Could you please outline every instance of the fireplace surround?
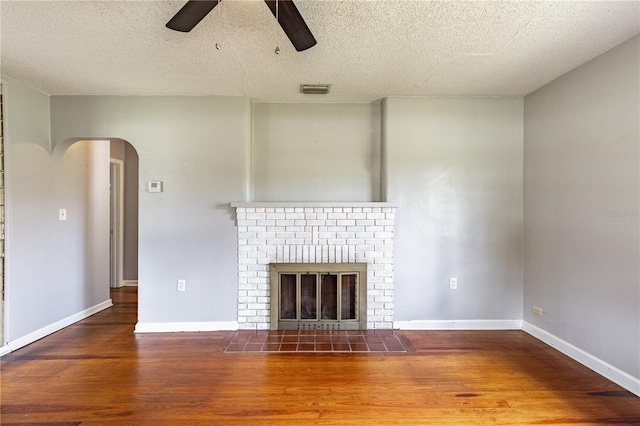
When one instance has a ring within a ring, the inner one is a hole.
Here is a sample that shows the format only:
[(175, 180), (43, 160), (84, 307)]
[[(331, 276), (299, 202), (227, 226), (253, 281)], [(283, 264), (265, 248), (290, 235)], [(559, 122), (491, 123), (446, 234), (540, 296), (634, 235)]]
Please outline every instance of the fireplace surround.
[(271, 265), (276, 264), (303, 264), (302, 269), (314, 268), (311, 264), (361, 264), (365, 286), (358, 307), (364, 309), (358, 315), (360, 329), (390, 329), (393, 325), (393, 245), (395, 206), (382, 202), (255, 202), (230, 204), (236, 210), (238, 245), (238, 329), (266, 330), (272, 328), (272, 302)]

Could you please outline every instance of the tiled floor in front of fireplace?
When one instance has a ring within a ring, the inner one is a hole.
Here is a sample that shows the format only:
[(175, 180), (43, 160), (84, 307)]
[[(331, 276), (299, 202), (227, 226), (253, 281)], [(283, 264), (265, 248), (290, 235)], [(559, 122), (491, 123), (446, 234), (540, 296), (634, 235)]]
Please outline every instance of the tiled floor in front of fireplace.
[(284, 330), (266, 331), (240, 330), (234, 333), (224, 352), (229, 353), (258, 352), (406, 352), (407, 350), (400, 337), (394, 330)]

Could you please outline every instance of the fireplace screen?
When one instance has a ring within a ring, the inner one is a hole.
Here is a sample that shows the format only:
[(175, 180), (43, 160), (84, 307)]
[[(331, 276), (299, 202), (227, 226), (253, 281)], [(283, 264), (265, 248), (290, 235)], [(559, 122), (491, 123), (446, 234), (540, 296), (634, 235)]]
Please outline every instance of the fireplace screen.
[(271, 329), (366, 329), (366, 264), (273, 264), (271, 276)]

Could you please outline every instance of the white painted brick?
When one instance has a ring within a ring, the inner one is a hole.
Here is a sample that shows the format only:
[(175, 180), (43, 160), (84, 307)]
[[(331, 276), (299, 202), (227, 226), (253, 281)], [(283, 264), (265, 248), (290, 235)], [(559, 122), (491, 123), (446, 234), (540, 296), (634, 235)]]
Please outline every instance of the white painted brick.
[(328, 226), (327, 229), (327, 231), (332, 232), (346, 232), (346, 226)]
[[(257, 277), (257, 275), (256, 271), (252, 270), (251, 271), (247, 270), (248, 271), (240, 271), (238, 272), (238, 276), (244, 278), (252, 278)], [(248, 266), (253, 266), (251, 265), (245, 265)]]
[(347, 214), (347, 219), (354, 219), (352, 220), (361, 219), (366, 219), (367, 217), (368, 216), (364, 213), (351, 213)]
[[(273, 240), (276, 236), (275, 232), (270, 232), (266, 231), (264, 232), (258, 232), (256, 236), (257, 239)], [(260, 249), (264, 249), (269, 247), (265, 245), (259, 246), (259, 251), (266, 251), (264, 250), (260, 250)]]
[(388, 232), (384, 231), (386, 232), (374, 232), (374, 238), (382, 239), (386, 239), (393, 238), (393, 232)]
[(249, 272), (254, 272), (254, 276), (258, 278), (258, 274), (254, 271), (264, 271), (266, 266), (258, 264), (253, 264), (255, 265), (247, 265), (248, 271)]
[[(393, 208), (329, 207), (276, 207), (278, 208), (237, 209), (238, 215), (238, 329), (269, 329), (269, 262), (288, 262), (323, 263), (330, 262), (368, 262), (368, 295), (367, 326), (391, 328), (393, 319)], [(385, 232), (389, 235), (376, 235)], [(256, 275), (243, 276), (252, 273)]]
[(337, 232), (336, 234), (336, 238), (344, 239), (355, 238), (355, 233), (353, 232)]
[[(248, 239), (252, 239), (257, 238), (257, 233), (255, 232), (240, 232), (242, 233), (238, 233), (238, 238), (244, 240)], [(246, 243), (247, 242), (243, 243), (246, 244)]]
[(389, 282), (385, 282), (383, 283), (379, 283), (375, 285), (375, 288), (378, 289), (385, 290), (389, 290), (393, 289), (393, 283)]
[(276, 238), (279, 239), (290, 239), (295, 237), (295, 233), (293, 232), (280, 232), (276, 234)]
[(352, 232), (357, 233), (364, 232), (364, 226), (351, 225), (353, 226), (347, 226), (347, 232)]
[(328, 219), (339, 220), (346, 220), (346, 218), (347, 218), (345, 213), (339, 213), (333, 212), (335, 213), (328, 213)]

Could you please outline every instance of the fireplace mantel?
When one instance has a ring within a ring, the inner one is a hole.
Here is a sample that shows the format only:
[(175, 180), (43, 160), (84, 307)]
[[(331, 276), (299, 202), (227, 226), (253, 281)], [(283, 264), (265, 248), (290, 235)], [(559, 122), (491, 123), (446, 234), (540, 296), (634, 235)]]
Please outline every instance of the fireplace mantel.
[(238, 238), (238, 325), (240, 329), (270, 329), (270, 279), (269, 266), (274, 263), (367, 263), (367, 329), (390, 329), (393, 323), (393, 246), (395, 205), (387, 202), (235, 202), (230, 205), (236, 209)]
[(302, 202), (298, 201), (294, 202), (282, 202), (263, 201), (259, 202), (232, 202), (230, 207), (239, 208), (268, 208), (275, 207), (273, 208), (284, 207), (301, 207), (322, 208), (326, 207), (331, 208), (335, 207), (350, 208), (356, 207), (360, 208), (397, 207), (396, 204), (388, 202), (346, 202), (342, 201), (338, 202), (320, 202), (306, 201)]

